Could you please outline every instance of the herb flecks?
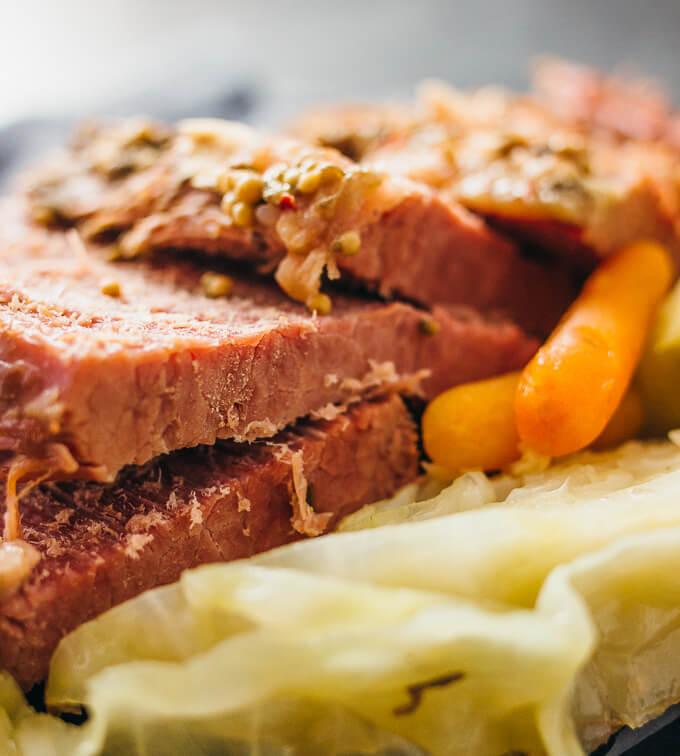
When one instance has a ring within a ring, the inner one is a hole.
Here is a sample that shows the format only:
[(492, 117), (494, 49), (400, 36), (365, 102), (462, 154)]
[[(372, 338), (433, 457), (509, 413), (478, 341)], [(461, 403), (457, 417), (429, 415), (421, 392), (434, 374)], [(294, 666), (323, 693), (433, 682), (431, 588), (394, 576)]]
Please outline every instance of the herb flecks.
[(455, 682), (462, 680), (465, 676), (465, 672), (455, 672), (455, 673), (444, 675), (425, 681), (407, 686), (406, 691), (409, 697), (408, 702), (393, 709), (394, 716), (402, 716), (414, 713), (420, 705), (425, 691), (430, 688), (438, 688), (447, 686)]
[(424, 334), (429, 336), (433, 336), (437, 334), (440, 330), (440, 326), (439, 322), (430, 316), (427, 316), (420, 320), (418, 325), (420, 331)]

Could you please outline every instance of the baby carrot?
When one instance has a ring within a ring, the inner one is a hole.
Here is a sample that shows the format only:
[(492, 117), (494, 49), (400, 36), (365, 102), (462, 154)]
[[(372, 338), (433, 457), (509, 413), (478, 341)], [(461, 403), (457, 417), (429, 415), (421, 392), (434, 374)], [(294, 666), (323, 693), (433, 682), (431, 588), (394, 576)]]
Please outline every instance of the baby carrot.
[(629, 385), (656, 310), (673, 279), (673, 264), (666, 250), (654, 242), (640, 241), (624, 247), (601, 264), (589, 278), (580, 295), (569, 309), (548, 340), (523, 371), (515, 398), (515, 412), (519, 437), (530, 447), (547, 456), (559, 456), (583, 449), (598, 437), (614, 414)]
[[(422, 420), (422, 437), (425, 450), (432, 461), (450, 473), (458, 473), (469, 470), (499, 470), (517, 460), (521, 457), (520, 439), (516, 429), (514, 403), (521, 372), (515, 372), (482, 381), (458, 385), (440, 394), (427, 407)], [(642, 423), (642, 405), (638, 394), (632, 387), (626, 394), (609, 423), (591, 446), (597, 450), (614, 447), (635, 436)]]
[(429, 403), (422, 418), (422, 435), (424, 448), (430, 458), (441, 467), (453, 473), (469, 470), (497, 470), (514, 461), (520, 456), (518, 436), (515, 423), (513, 402), (520, 375), (518, 371), (489, 379), (456, 386), (442, 393)]

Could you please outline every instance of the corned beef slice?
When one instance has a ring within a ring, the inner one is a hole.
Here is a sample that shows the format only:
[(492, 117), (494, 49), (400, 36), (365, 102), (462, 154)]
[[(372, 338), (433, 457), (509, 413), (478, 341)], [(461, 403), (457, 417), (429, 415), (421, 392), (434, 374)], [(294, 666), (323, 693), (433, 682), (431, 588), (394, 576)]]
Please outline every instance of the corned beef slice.
[[(247, 446), (228, 443), (177, 452), (143, 468), (128, 468), (113, 485), (79, 482), (45, 484), (30, 492), (21, 502), (24, 538), (41, 552), (42, 558), (30, 578), (17, 593), (0, 602), (0, 667), (10, 671), (26, 690), (46, 676), (50, 657), (61, 637), (83, 622), (142, 591), (177, 579), (183, 570), (204, 563), (245, 557), (301, 537), (299, 530), (315, 533), (333, 528), (338, 519), (361, 506), (390, 495), (418, 474), (417, 431), (401, 400), (394, 396), (382, 400), (360, 403), (333, 421), (305, 422), (269, 441)], [(294, 495), (305, 496), (299, 485), (307, 485), (308, 512), (295, 503)], [(301, 474), (295, 486), (293, 464)]]
[[(330, 108), (326, 113), (314, 111), (295, 125), (296, 131), (312, 141), (339, 140), (339, 144), (363, 142), (362, 165), (368, 169), (380, 168), (427, 184), (451, 202), (457, 202), (483, 217), (488, 225), (524, 245), (530, 244), (578, 269), (588, 270), (601, 258), (622, 245), (640, 238), (656, 239), (667, 246), (680, 264), (680, 244), (676, 220), (680, 207), (680, 195), (677, 190), (678, 155), (663, 144), (633, 143), (622, 145), (593, 127), (599, 125), (591, 121), (586, 131), (560, 119), (539, 100), (496, 90), (459, 92), (442, 83), (431, 83), (422, 89), (417, 107), (411, 107), (409, 121), (402, 111), (378, 107), (357, 110), (350, 107)], [(557, 71), (550, 64), (542, 69), (542, 78), (580, 78), (578, 73), (561, 63)], [(374, 137), (370, 140), (361, 130), (364, 122), (373, 124)], [(565, 87), (565, 96), (579, 96), (578, 83), (574, 81), (574, 91)], [(548, 290), (561, 292), (558, 276)], [(549, 87), (554, 99), (560, 99), (558, 87)], [(331, 122), (339, 132), (328, 131)]]
[[(232, 296), (212, 299), (201, 293), (199, 268), (179, 262), (113, 264), (88, 251), (76, 235), (38, 233), (33, 240), (19, 232), (0, 247), (0, 448), (37, 455), (48, 442), (64, 443), (81, 466), (80, 474), (108, 481), (126, 464), (143, 464), (156, 455), (225, 438), (248, 441), (271, 436), (285, 426), (313, 412), (330, 417), (338, 405), (390, 390), (412, 390), (422, 374), (424, 395), (430, 397), (450, 385), (504, 372), (524, 365), (537, 345), (512, 323), (486, 321), (468, 311), (450, 312), (438, 307), (428, 314), (402, 302), (387, 304), (336, 296), (331, 314), (316, 317), (267, 282), (235, 277)], [(114, 281), (120, 296), (106, 295)]]
[[(286, 270), (279, 268), (276, 279), (293, 298), (308, 302), (316, 291), (325, 260), (329, 273), (356, 282), (388, 298), (397, 297), (424, 304), (468, 305), (484, 312), (501, 312), (529, 331), (548, 333), (575, 293), (569, 276), (521, 257), (517, 248), (455, 202), (445, 200), (423, 184), (363, 168), (337, 152), (279, 137), (263, 137), (242, 127), (231, 137), (225, 126), (213, 126), (213, 133), (189, 124), (179, 133), (159, 132), (156, 152), (142, 140), (161, 127), (128, 123), (96, 131), (81, 140), (61, 162), (41, 170), (30, 182), (29, 194), (36, 218), (79, 224), (86, 237), (116, 234), (122, 252), (127, 255), (168, 248), (183, 248), (249, 262), (271, 272), (289, 251)], [(258, 195), (257, 181), (264, 181), (263, 200), (247, 206), (236, 197)], [(358, 250), (338, 242), (348, 232), (359, 236)], [(316, 172), (327, 176), (313, 192)], [(255, 194), (237, 188), (246, 179)], [(535, 296), (540, 291), (550, 291), (550, 296)]]

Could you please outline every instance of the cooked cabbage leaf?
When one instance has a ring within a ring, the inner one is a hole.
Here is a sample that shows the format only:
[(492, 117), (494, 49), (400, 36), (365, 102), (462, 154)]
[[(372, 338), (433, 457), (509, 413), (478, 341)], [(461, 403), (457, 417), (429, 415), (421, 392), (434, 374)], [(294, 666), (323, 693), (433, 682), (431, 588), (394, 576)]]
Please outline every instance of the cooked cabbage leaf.
[[(86, 705), (91, 719), (79, 729), (30, 711), (15, 688), (0, 689), (7, 716), (1, 736), (20, 754), (232, 754), (348, 756), (352, 754), (473, 754), (496, 756), (510, 752), (577, 756), (623, 724), (638, 725), (680, 698), (680, 449), (667, 443), (632, 443), (615, 452), (579, 454), (540, 474), (488, 479), (464, 475), (427, 504), (418, 485), (362, 514), (369, 528), (301, 542), (237, 563), (207, 566), (185, 573), (178, 583), (143, 594), (78, 629), (63, 641), (54, 657), (47, 692), (48, 705), (56, 710)], [(53, 751), (39, 750), (50, 741)]]
[(680, 377), (680, 283), (677, 282), (658, 312), (655, 323), (649, 338), (637, 373), (636, 380), (645, 408), (646, 423), (650, 432), (662, 433), (680, 424), (680, 399), (677, 388)]

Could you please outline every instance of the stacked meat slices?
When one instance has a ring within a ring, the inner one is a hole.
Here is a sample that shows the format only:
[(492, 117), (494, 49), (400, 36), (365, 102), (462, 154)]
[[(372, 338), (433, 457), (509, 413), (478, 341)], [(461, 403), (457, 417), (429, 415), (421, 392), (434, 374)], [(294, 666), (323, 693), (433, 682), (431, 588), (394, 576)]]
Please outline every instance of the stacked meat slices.
[[(182, 570), (205, 562), (238, 558), (296, 539), (328, 533), (343, 515), (393, 492), (419, 474), (418, 431), (402, 397), (427, 400), (449, 386), (513, 370), (524, 365), (575, 294), (584, 266), (609, 249), (597, 244), (584, 256), (591, 237), (580, 233), (576, 245), (527, 247), (523, 234), (504, 239), (486, 223), (493, 214), (462, 187), (465, 152), (450, 153), (455, 142), (450, 116), (373, 110), (366, 121), (379, 124), (381, 137), (350, 133), (353, 158), (325, 145), (308, 121), (305, 139), (266, 136), (234, 123), (195, 121), (171, 128), (139, 120), (83, 131), (64, 155), (35, 172), (24, 195), (4, 202), (0, 227), (0, 444), (8, 469), (5, 537), (23, 545), (24, 561), (0, 560), (0, 662), (26, 688), (44, 678), (55, 643), (78, 624), (143, 590), (177, 579)], [(521, 194), (514, 197), (514, 219), (537, 205)], [(643, 221), (669, 234), (652, 202)], [(580, 203), (569, 220), (569, 231), (592, 217)], [(487, 191), (498, 207), (507, 209), (495, 191)], [(496, 152), (486, 162), (498, 172)]]
[[(298, 192), (287, 180), (269, 202), (263, 196), (271, 187), (253, 182), (252, 153), (230, 157), (223, 133), (201, 135), (193, 169), (178, 157), (180, 134), (162, 138), (138, 129), (127, 140), (117, 130), (94, 133), (25, 197), (4, 202), (0, 250), (0, 379), (0, 443), (9, 463), (8, 503), (18, 487), (21, 525), (14, 533), (38, 552), (39, 563), (18, 579), (16, 569), (5, 569), (5, 595), (0, 604), (0, 662), (27, 688), (44, 677), (57, 640), (77, 625), (142, 590), (176, 579), (182, 570), (205, 562), (242, 557), (295, 539), (327, 533), (343, 515), (392, 493), (419, 474), (418, 432), (401, 396), (430, 398), (450, 385), (515, 369), (526, 362), (539, 342), (506, 314), (520, 311), (545, 330), (560, 312), (557, 304), (542, 312), (503, 285), (503, 277), (550, 282), (557, 272), (522, 258), (519, 251), (455, 205), (446, 204), (425, 187), (409, 182), (392, 189), (389, 177), (368, 178), (333, 150), (319, 155), (319, 192)], [(453, 291), (426, 306), (401, 299), (385, 300), (393, 268), (407, 285), (430, 278), (446, 294), (441, 275)], [(292, 217), (316, 236), (314, 249), (296, 248), (294, 261), (302, 270), (277, 284), (269, 274), (284, 269), (290, 253), (280, 234)], [(260, 188), (248, 211), (243, 209), (246, 192), (236, 185), (231, 209), (201, 173), (217, 168)], [(316, 214), (334, 192), (343, 214)], [(334, 241), (359, 238), (358, 249), (334, 251)], [(102, 150), (114, 164), (105, 170), (91, 161)], [(303, 156), (290, 157), (287, 170), (318, 150), (303, 147)], [(343, 274), (335, 290), (323, 282), (336, 269)], [(304, 266), (322, 254), (327, 273)], [(447, 251), (462, 263), (438, 266)], [(570, 296), (570, 281), (562, 275), (564, 300)], [(469, 305), (481, 296), (484, 313)], [(458, 270), (469, 276), (461, 288)]]

